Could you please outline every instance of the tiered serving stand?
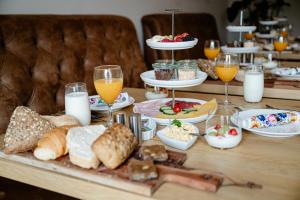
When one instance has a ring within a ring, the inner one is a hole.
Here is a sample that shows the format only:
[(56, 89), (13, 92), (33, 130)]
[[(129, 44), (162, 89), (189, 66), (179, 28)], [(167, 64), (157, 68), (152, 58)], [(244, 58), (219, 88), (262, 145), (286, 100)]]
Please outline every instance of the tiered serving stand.
[[(172, 90), (172, 105), (174, 108), (175, 100), (175, 89), (195, 86), (199, 85), (205, 81), (207, 77), (206, 73), (199, 70), (197, 72), (196, 78), (191, 80), (156, 80), (154, 70), (150, 70), (152, 71), (147, 71), (141, 74), (140, 76), (143, 81), (150, 86), (167, 88)], [(197, 44), (198, 40), (196, 37), (193, 41), (179, 42), (154, 42), (150, 39), (147, 39), (146, 42), (149, 47), (153, 49), (162, 50), (171, 50), (172, 52), (172, 61), (174, 61), (174, 50), (180, 50), (192, 48)], [(175, 12), (179, 12), (178, 11), (177, 9), (168, 9), (167, 12), (171, 12), (172, 16), (172, 36), (174, 39), (174, 18)], [(156, 122), (160, 123), (159, 121)]]
[[(272, 41), (276, 36), (276, 34), (271, 32), (272, 33), (266, 34), (265, 34), (257, 32), (256, 35), (257, 38), (269, 40), (270, 43), (274, 42)], [(273, 26), (278, 24), (278, 21), (276, 20), (270, 20), (268, 21), (259, 21), (260, 25), (268, 27), (270, 27), (270, 31), (271, 30)]]

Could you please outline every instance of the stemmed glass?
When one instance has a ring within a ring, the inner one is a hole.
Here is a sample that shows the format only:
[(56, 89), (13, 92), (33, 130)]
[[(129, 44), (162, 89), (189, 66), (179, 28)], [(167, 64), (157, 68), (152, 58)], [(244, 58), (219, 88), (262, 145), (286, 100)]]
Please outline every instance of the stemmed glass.
[(215, 68), (215, 72), (218, 77), (225, 83), (225, 97), (224, 104), (227, 105), (229, 104), (228, 97), (228, 83), (233, 80), (233, 79), (236, 75), (238, 73), (239, 67), (239, 59), (237, 55), (235, 54), (224, 54), (220, 56), (219, 55)]
[(278, 50), (279, 55), (278, 53), (278, 67), (280, 67), (280, 60), (282, 51), (283, 51), (287, 48), (288, 44), (288, 42), (287, 38), (281, 35), (279, 35), (274, 41), (274, 47), (277, 52)]
[(98, 66), (94, 68), (94, 83), (96, 90), (99, 95), (108, 106), (108, 118), (106, 126), (110, 127), (113, 123), (112, 108), (112, 106), (114, 102), (117, 98), (121, 92), (123, 85), (123, 74), (120, 66), (118, 65), (101, 65), (103, 66)]
[(204, 44), (204, 53), (206, 57), (210, 60), (215, 60), (219, 54), (220, 50), (220, 42), (217, 40), (206, 40)]

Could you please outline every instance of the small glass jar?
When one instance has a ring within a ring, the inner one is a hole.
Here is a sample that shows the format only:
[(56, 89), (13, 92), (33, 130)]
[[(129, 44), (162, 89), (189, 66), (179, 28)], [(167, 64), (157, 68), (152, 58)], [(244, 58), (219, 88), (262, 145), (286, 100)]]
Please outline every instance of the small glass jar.
[(198, 67), (197, 60), (180, 60), (179, 62), (178, 60), (178, 65), (177, 72), (178, 80), (191, 80), (197, 78), (197, 73)]
[(260, 102), (262, 98), (264, 91), (264, 72), (262, 68), (262, 66), (251, 65), (245, 70), (244, 85), (243, 83), (244, 93), (244, 98), (246, 100), (244, 101), (256, 103), (254, 102)]
[(175, 79), (176, 77), (176, 64), (169, 63), (163, 62), (161, 63), (156, 63), (152, 64), (153, 70), (154, 68), (155, 78), (158, 80), (168, 80)]

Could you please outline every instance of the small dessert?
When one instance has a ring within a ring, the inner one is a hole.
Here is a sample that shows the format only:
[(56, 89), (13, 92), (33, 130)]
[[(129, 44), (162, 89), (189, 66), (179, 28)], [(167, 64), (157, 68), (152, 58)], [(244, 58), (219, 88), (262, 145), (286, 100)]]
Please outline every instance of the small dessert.
[(139, 157), (143, 159), (144, 160), (150, 160), (162, 162), (162, 161), (166, 161), (168, 159), (168, 155), (164, 146), (162, 145), (153, 145), (149, 146), (142, 146), (139, 151)]
[(243, 47), (244, 46), (243, 42), (238, 41), (235, 41), (227, 43), (227, 47), (232, 47), (230, 48), (239, 47)]
[(131, 180), (138, 181), (145, 181), (150, 179), (154, 179), (158, 177), (157, 169), (152, 160), (147, 160), (141, 161), (133, 159), (129, 161), (128, 170), (129, 177)]
[(178, 62), (179, 67), (178, 68), (178, 79), (181, 80), (191, 80), (196, 78), (197, 72), (197, 62), (194, 60), (183, 60)]
[(169, 80), (174, 78), (175, 74), (175, 64), (165, 63), (155, 63), (151, 66), (154, 68), (155, 78), (158, 80)]
[(243, 121), (243, 126), (249, 128), (266, 128), (270, 127), (279, 126), (296, 122), (300, 120), (300, 115), (296, 112), (281, 112), (283, 113), (265, 114), (264, 114), (253, 116), (248, 119)]
[(214, 127), (211, 127), (207, 129), (205, 137), (206, 140), (209, 145), (218, 148), (223, 149), (236, 147), (240, 142), (242, 138), (242, 133), (240, 129), (236, 127), (225, 125), (216, 124)]
[(150, 39), (154, 42), (180, 42), (193, 41), (195, 38), (189, 34), (187, 33), (177, 34), (173, 39), (172, 35), (164, 35), (166, 36), (156, 35), (154, 36)]
[(249, 48), (254, 47), (254, 42), (251, 40), (246, 40), (243, 44), (243, 45), (245, 48)]

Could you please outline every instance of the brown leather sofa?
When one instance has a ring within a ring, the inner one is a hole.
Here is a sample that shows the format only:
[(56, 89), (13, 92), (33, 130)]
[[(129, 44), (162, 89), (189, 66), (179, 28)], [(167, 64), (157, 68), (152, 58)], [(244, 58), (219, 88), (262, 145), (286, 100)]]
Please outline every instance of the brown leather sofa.
[(0, 78), (1, 82), (0, 91), (0, 133), (4, 133), (12, 112), (17, 105), (25, 105), (42, 114), (48, 114), (55, 113), (64, 109), (64, 87), (66, 83), (82, 81), (86, 83), (88, 88), (89, 94), (96, 94), (93, 83), (93, 68), (98, 65), (105, 64), (120, 64), (123, 70), (124, 76), (124, 86), (137, 87), (142, 86), (142, 82), (139, 77), (140, 73), (146, 70), (144, 62), (138, 42), (136, 31), (131, 21), (125, 17), (107, 15), (79, 16), (37, 15), (0, 15), (0, 65), (1, 69)]
[[(175, 34), (187, 32), (194, 36), (198, 38), (198, 44), (193, 48), (186, 50), (181, 50), (175, 51), (175, 60), (185, 59), (189, 59), (204, 58), (203, 48), (205, 40), (210, 39), (219, 39), (215, 18), (211, 14), (203, 13), (179, 13), (175, 15)], [(149, 69), (150, 69), (153, 62), (158, 59), (171, 59), (171, 52), (169, 51), (154, 50), (149, 47), (145, 44), (146, 39), (153, 37), (155, 35), (171, 35), (171, 14), (153, 14), (151, 15), (147, 15), (142, 18), (142, 22), (144, 38), (144, 55), (145, 61)]]

